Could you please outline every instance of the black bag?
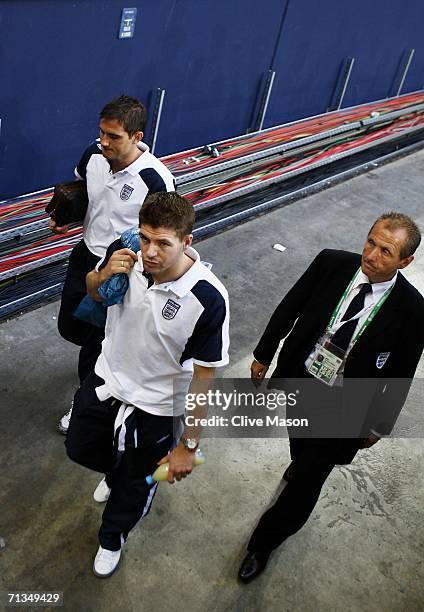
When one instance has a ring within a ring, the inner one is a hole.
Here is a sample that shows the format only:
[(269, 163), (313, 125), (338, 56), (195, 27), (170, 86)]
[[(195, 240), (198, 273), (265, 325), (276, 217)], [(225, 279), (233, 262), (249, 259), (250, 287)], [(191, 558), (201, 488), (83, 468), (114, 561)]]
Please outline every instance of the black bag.
[(49, 203), (45, 209), (46, 211), (59, 227), (77, 222), (82, 222), (87, 211), (88, 203), (88, 196), (86, 182), (83, 180), (71, 181), (73, 182), (61, 183), (55, 186), (53, 196)]

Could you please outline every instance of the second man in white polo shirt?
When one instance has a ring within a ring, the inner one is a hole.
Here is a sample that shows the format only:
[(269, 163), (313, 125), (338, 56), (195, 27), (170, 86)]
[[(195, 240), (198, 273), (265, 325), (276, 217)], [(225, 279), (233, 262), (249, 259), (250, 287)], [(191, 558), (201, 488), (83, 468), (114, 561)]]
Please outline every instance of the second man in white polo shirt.
[(158, 193), (147, 197), (140, 211), (140, 234), (141, 250), (136, 254), (130, 250), (120, 248), (119, 239), (109, 248), (105, 258), (98, 267), (87, 275), (87, 288), (91, 296), (99, 300), (98, 287), (114, 274), (125, 272), (129, 275), (129, 286), (122, 303), (109, 307), (102, 350), (92, 374), (85, 380), (76, 394), (66, 445), (69, 457), (81, 465), (106, 474), (106, 479), (99, 484), (96, 498), (100, 501), (99, 490), (106, 502), (99, 534), (100, 546), (94, 562), (94, 574), (103, 577), (111, 575), (119, 563), (121, 547), (129, 532), (149, 510), (157, 485), (146, 485), (146, 476), (152, 473), (161, 459), (170, 463), (168, 481), (179, 480), (191, 472), (199, 434), (197, 430), (186, 427), (179, 443), (186, 392), (204, 389), (213, 377), (215, 368), (228, 364), (228, 333), (229, 315), (227, 291), (215, 275), (202, 264), (198, 254), (191, 246), (194, 211), (191, 205), (176, 193)]

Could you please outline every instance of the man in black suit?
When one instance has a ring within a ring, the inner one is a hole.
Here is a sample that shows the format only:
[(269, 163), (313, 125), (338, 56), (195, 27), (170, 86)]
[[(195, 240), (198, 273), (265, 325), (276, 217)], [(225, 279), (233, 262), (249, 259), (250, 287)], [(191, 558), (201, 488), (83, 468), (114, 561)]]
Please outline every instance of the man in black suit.
[[(298, 404), (312, 415), (330, 415), (338, 433), (328, 431), (306, 434), (289, 432), (292, 462), (283, 476), (286, 484), (275, 504), (263, 514), (248, 543), (248, 553), (239, 570), (239, 579), (246, 584), (262, 572), (272, 551), (304, 525), (318, 500), (322, 486), (335, 465), (350, 463), (359, 449), (372, 447), (383, 435), (389, 434), (406, 399), (424, 344), (424, 299), (399, 271), (411, 263), (421, 238), (419, 229), (409, 217), (400, 213), (387, 213), (378, 218), (370, 230), (361, 255), (342, 251), (325, 250), (320, 253), (278, 306), (256, 348), (250, 376), (257, 385), (261, 384), (281, 340), (285, 338), (276, 366), (268, 385), (276, 388), (301, 388)], [(355, 426), (348, 422), (350, 414), (356, 416)], [(295, 415), (295, 410), (287, 407), (287, 416)]]

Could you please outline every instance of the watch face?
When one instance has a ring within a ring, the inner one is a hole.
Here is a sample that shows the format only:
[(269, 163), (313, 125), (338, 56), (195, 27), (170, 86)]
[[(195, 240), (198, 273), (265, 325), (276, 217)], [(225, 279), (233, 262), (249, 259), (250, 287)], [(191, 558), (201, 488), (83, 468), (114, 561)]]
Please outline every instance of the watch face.
[(187, 448), (190, 450), (195, 450), (197, 446), (197, 441), (196, 439), (188, 438), (183, 441), (183, 442), (186, 448)]

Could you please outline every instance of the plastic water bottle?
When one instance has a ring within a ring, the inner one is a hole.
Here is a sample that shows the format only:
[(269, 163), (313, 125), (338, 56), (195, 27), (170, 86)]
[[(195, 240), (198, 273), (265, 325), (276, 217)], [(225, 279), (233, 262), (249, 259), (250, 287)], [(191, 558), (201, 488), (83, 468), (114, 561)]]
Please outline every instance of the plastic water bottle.
[[(148, 485), (152, 485), (156, 482), (163, 481), (167, 480), (169, 468), (169, 463), (161, 464), (155, 471), (152, 475), (146, 476), (146, 481)], [(205, 461), (205, 457), (202, 451), (198, 448), (195, 453), (195, 457), (194, 466), (202, 465)]]

